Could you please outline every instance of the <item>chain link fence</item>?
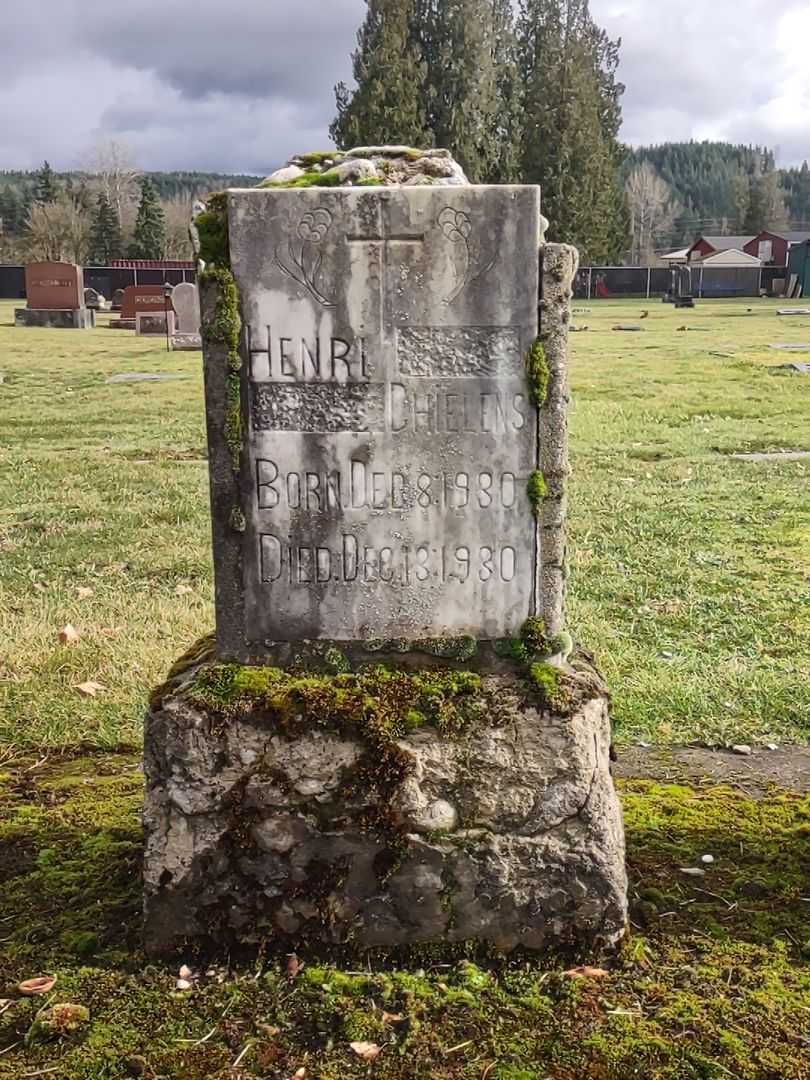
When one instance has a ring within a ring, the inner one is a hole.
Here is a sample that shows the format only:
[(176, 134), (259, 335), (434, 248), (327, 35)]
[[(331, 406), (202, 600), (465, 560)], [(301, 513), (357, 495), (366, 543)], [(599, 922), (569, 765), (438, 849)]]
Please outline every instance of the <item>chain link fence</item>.
[[(578, 272), (574, 288), (575, 300), (620, 299), (650, 299), (661, 298), (670, 290), (671, 272), (669, 268), (621, 267), (583, 267)], [(695, 266), (691, 269), (694, 295), (700, 298), (756, 297), (774, 292), (774, 281), (785, 281), (788, 272), (786, 267), (743, 267)]]

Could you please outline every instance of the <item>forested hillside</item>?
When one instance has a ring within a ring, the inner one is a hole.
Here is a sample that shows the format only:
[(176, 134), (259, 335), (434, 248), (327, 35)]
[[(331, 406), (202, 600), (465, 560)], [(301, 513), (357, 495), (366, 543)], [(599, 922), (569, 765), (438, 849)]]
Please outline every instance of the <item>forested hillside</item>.
[(776, 169), (774, 154), (770, 148), (707, 141), (664, 144), (628, 149), (624, 168), (629, 179), (642, 165), (649, 165), (666, 187), (658, 187), (657, 200), (668, 202), (669, 212), (659, 215), (661, 226), (655, 239), (665, 244), (685, 242), (699, 233), (753, 234), (764, 228), (810, 228), (810, 169), (806, 161), (801, 168)]

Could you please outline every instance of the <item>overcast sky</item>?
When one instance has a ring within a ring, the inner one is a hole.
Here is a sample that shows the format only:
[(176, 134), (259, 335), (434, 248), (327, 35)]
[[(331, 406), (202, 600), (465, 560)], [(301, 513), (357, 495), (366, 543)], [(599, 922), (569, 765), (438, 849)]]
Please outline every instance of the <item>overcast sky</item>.
[[(333, 84), (349, 74), (349, 56), (365, 6), (363, 0), (62, 0), (25, 0), (7, 4), (0, 37), (0, 168), (32, 168), (47, 157), (58, 170), (78, 167), (87, 148), (100, 139), (113, 138), (127, 143), (142, 168), (266, 173), (297, 151), (329, 146), (328, 127), (334, 111)], [(621, 76), (626, 84), (623, 139), (635, 144), (694, 137), (765, 143), (777, 149), (780, 164), (797, 164), (810, 155), (810, 2), (804, 0), (700, 0), (696, 3), (660, 0), (591, 0), (593, 15), (614, 36), (623, 37)]]

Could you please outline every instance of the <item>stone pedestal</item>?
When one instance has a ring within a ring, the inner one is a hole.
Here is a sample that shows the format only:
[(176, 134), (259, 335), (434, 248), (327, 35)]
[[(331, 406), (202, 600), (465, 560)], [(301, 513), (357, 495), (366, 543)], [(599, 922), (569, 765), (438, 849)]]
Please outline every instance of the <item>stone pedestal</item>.
[(430, 943), (440, 949), (470, 943), (507, 952), (517, 948), (587, 952), (615, 945), (624, 933), (627, 907), (623, 828), (609, 765), (610, 728), (607, 696), (599, 678), (587, 665), (535, 671), (510, 662), (494, 673), (365, 670), (367, 674), (293, 677), (275, 669), (221, 665), (192, 658), (174, 669), (172, 680), (154, 694), (146, 726), (145, 948), (154, 956), (196, 947), (214, 951), (237, 948), (324, 951), (401, 950)]
[(89, 329), (95, 327), (95, 311), (85, 307), (74, 309), (44, 309), (22, 308), (15, 309), (15, 326), (22, 327)]

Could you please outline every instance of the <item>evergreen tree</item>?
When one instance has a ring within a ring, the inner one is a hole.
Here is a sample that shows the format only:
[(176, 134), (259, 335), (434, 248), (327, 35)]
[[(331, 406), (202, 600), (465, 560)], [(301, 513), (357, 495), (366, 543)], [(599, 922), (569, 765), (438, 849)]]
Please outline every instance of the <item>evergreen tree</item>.
[(91, 258), (97, 265), (109, 265), (111, 261), (120, 257), (122, 248), (120, 225), (116, 214), (109, 201), (106, 194), (103, 192), (99, 194), (92, 221), (91, 242)]
[(600, 263), (618, 261), (629, 246), (628, 209), (621, 182), (621, 150), (617, 138), (621, 117), (620, 99), (624, 88), (616, 79), (619, 46), (593, 23), (587, 0), (521, 0), (518, 28), (521, 76), (525, 90), (522, 180), (542, 185), (544, 213), (550, 220), (549, 237), (578, 245), (584, 260)]
[(366, 0), (368, 10), (357, 36), (357, 49), (352, 56), (353, 72), (358, 89), (352, 91), (342, 82), (335, 88), (337, 116), (329, 130), (338, 147), (345, 149), (361, 145), (400, 144), (429, 147), (433, 141), (427, 129), (424, 96), (425, 67), (412, 37), (412, 22), (414, 14), (414, 0)]
[(45, 160), (42, 166), (35, 176), (34, 202), (42, 204), (51, 203), (55, 202), (59, 194), (59, 189), (49, 162)]
[(516, 121), (519, 115), (517, 95), (517, 75), (510, 5), (499, 0), (418, 0), (414, 29), (426, 67), (426, 94), (429, 125), (436, 145), (449, 149), (473, 182), (498, 179), (504, 168), (515, 175)]
[(7, 236), (18, 236), (23, 232), (27, 216), (27, 209), (24, 198), (18, 189), (7, 184), (0, 191), (0, 233)]
[(136, 259), (161, 259), (165, 246), (165, 216), (152, 183), (148, 177), (143, 177), (141, 181), (141, 198), (134, 230), (133, 240), (128, 249), (128, 257)]

